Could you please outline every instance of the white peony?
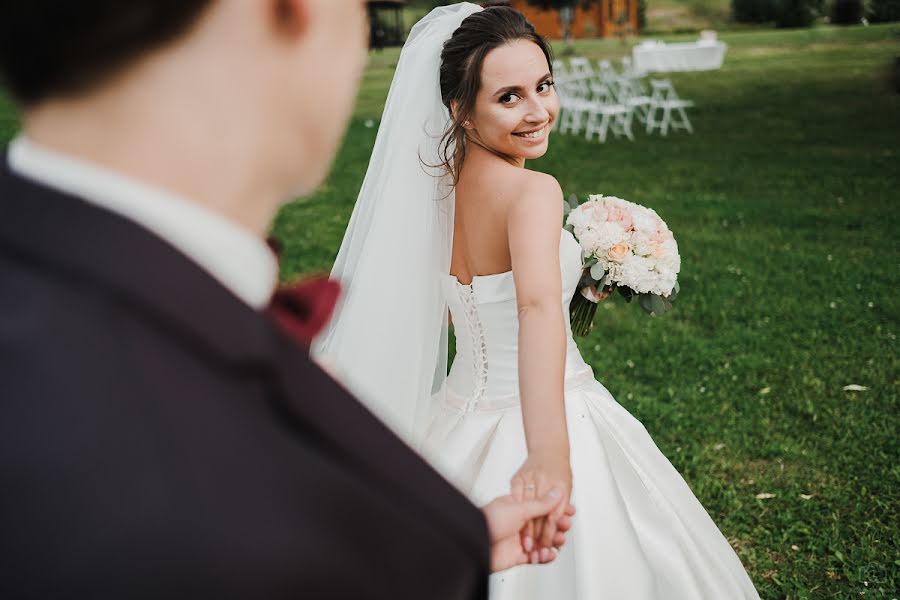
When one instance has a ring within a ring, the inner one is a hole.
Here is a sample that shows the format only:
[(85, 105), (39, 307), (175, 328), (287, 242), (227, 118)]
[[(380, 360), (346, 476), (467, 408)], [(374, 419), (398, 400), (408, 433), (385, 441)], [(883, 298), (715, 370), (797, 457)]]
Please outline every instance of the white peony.
[(567, 225), (571, 225), (575, 231), (576, 237), (588, 226), (591, 220), (591, 217), (585, 209), (585, 205), (582, 205), (577, 208), (570, 211), (567, 217), (566, 222)]
[(658, 267), (676, 273), (680, 271), (681, 262), (677, 247), (677, 244), (674, 239), (662, 243), (663, 256), (657, 261)]
[(642, 293), (649, 291), (649, 285), (647, 281), (647, 275), (652, 268), (652, 261), (644, 257), (631, 255), (621, 263), (619, 276), (617, 280), (617, 284), (630, 288), (636, 292)]
[(649, 256), (652, 252), (654, 248), (654, 245), (651, 241), (651, 233), (644, 231), (635, 231), (631, 236), (632, 246), (635, 254), (642, 256)]
[(609, 207), (614, 206), (629, 209), (635, 205), (621, 198), (613, 196), (599, 196), (598, 201)]
[(602, 251), (601, 246), (601, 241), (602, 241), (600, 232), (592, 227), (587, 227), (579, 233), (576, 230), (576, 236), (583, 249), (586, 256), (589, 256), (598, 254)]
[(596, 232), (597, 238), (596, 248), (594, 252), (599, 258), (600, 253), (605, 253), (614, 245), (628, 240), (630, 236), (619, 224), (612, 222), (604, 222), (597, 224), (592, 224), (591, 229)]
[(656, 286), (653, 291), (664, 296), (668, 296), (674, 288), (678, 276), (673, 272), (660, 272)]
[(657, 229), (657, 220), (645, 210), (635, 210), (632, 215), (633, 224), (636, 231), (646, 232), (650, 234), (654, 233)]

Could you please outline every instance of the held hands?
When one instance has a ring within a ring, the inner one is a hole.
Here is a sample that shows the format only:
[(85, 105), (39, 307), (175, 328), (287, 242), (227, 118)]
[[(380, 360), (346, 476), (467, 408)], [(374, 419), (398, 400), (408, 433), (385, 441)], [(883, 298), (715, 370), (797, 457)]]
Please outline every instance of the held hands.
[[(496, 572), (530, 562), (550, 563), (555, 557), (557, 549), (565, 543), (565, 533), (571, 528), (572, 522), (571, 518), (575, 513), (575, 507), (562, 502), (562, 491), (555, 488), (539, 499), (519, 500), (510, 495), (497, 498), (482, 508), (487, 521), (491, 542), (491, 571)], [(523, 528), (534, 519), (542, 517), (560, 508), (562, 506), (562, 515), (556, 522), (556, 528), (551, 547), (538, 552), (537, 560), (532, 560), (532, 555), (536, 553), (532, 542), (528, 545), (524, 545)]]
[(552, 489), (559, 490), (562, 501), (547, 513), (538, 515), (526, 524), (522, 532), (522, 546), (528, 548), (530, 562), (538, 562), (546, 551), (551, 551), (556, 534), (560, 527), (560, 520), (565, 516), (571, 495), (572, 483), (572, 475), (567, 452), (532, 452), (511, 480), (512, 498), (528, 501), (538, 498), (542, 498)]

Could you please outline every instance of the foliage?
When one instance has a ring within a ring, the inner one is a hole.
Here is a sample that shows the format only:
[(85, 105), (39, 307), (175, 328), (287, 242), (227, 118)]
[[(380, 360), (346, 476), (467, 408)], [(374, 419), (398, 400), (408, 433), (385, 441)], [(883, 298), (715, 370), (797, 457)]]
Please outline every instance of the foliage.
[[(810, 27), (820, 13), (822, 8), (822, 4), (821, 0), (776, 0), (775, 7), (775, 25), (778, 27)], [(858, 2), (860, 0), (837, 0), (842, 1)]]
[(863, 16), (864, 12), (863, 4), (862, 0), (835, 0), (832, 7), (831, 22), (835, 24), (841, 24), (845, 25), (858, 24)]
[(735, 21), (745, 23), (764, 23), (771, 22), (775, 20), (777, 0), (732, 0), (732, 13)]
[(823, 10), (823, 0), (732, 0), (732, 14), (735, 21), (745, 23), (773, 23), (778, 27), (810, 27)]
[(900, 0), (872, 0), (871, 5), (871, 11), (868, 16), (870, 22), (883, 22), (900, 21)]

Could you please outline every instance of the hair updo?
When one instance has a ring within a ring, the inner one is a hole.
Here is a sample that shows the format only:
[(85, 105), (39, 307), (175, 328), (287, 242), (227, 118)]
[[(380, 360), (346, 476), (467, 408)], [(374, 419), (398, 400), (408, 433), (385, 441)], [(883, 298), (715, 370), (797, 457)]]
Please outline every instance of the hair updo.
[[(473, 111), (477, 94), (481, 86), (481, 71), (485, 57), (491, 50), (519, 40), (528, 40), (538, 45), (547, 59), (548, 67), (552, 74), (552, 57), (549, 45), (519, 11), (505, 6), (494, 6), (472, 14), (465, 18), (444, 46), (441, 54), (440, 81), (442, 101), (451, 113), (450, 125), (443, 135), (439, 144), (440, 164), (452, 177), (454, 187), (458, 183), (460, 171), (466, 152), (466, 131), (463, 125), (470, 117)], [(455, 113), (451, 108), (452, 100), (458, 102)]]

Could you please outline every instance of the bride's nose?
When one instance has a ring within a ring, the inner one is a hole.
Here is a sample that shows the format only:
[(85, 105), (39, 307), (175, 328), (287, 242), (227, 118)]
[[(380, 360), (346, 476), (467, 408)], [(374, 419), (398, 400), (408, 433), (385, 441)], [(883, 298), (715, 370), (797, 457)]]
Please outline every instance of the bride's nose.
[(527, 111), (525, 117), (525, 121), (531, 123), (543, 123), (549, 120), (550, 114), (549, 112), (540, 98), (531, 98), (528, 100)]

